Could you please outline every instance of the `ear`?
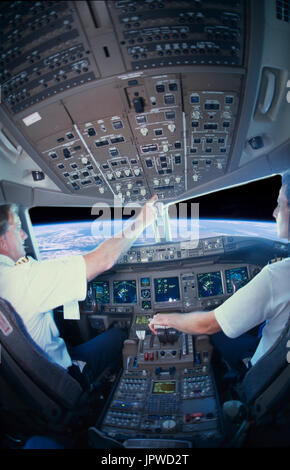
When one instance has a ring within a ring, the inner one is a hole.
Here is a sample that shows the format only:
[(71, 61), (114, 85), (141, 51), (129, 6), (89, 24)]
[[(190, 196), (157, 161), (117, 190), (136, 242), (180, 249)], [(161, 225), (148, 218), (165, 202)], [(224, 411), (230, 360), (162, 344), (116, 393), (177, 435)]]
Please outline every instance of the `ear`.
[(5, 236), (3, 235), (1, 236), (0, 237), (0, 252), (6, 252), (7, 246), (6, 239), (5, 241)]

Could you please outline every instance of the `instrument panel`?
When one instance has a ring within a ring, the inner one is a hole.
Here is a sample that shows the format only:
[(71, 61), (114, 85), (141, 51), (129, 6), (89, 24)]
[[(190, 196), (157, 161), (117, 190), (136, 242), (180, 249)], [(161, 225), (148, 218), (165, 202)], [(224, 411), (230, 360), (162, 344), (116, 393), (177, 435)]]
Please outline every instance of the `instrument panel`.
[(126, 272), (116, 272), (112, 274), (100, 276), (89, 283), (89, 293), (91, 302), (98, 305), (98, 309), (102, 309), (102, 314), (137, 313), (141, 315), (138, 321), (158, 311), (175, 311), (186, 312), (199, 309), (215, 308), (226, 300), (236, 290), (244, 286), (257, 272), (258, 266), (249, 264), (212, 264), (207, 266), (202, 265), (186, 268), (176, 268), (163, 272), (158, 268), (151, 268), (145, 272), (138, 273)]

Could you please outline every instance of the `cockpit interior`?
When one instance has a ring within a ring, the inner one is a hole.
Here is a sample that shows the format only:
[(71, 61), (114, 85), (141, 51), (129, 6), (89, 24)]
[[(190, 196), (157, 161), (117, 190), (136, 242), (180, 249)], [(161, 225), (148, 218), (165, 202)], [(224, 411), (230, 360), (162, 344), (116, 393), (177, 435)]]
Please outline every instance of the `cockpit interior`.
[[(199, 220), (198, 206), (205, 197), (219, 198), (219, 194), (266, 182), (265, 205), (270, 199), (275, 207), (282, 173), (290, 169), (290, 29), (288, 0), (154, 0), (31, 1), (13, 0), (0, 3), (0, 204), (17, 203), (22, 226), (27, 234), (26, 253), (38, 261), (95, 247), (112, 233), (107, 229), (136, 213), (153, 195), (158, 195), (158, 218), (145, 234), (121, 256), (113, 267), (88, 282), (86, 298), (79, 304), (80, 319), (66, 318), (61, 305), (53, 313), (63, 339), (75, 345), (116, 326), (127, 331), (118, 369), (108, 370), (89, 391), (82, 388), (79, 382), (53, 366), (31, 343), (0, 295), (0, 449), (21, 449), (36, 436), (48, 438), (63, 448), (84, 449), (113, 449), (125, 452), (166, 449), (190, 454), (194, 448), (278, 447), (290, 445), (290, 349), (289, 321), (277, 345), (239, 380), (214, 348), (209, 335), (191, 335), (164, 327), (154, 336), (148, 325), (155, 313), (184, 313), (214, 310), (249, 282), (268, 264), (289, 257), (289, 240), (270, 235), (276, 226), (259, 219), (241, 233), (235, 215), (237, 200), (228, 221), (211, 220), (211, 230)], [(58, 214), (63, 213), (62, 231), (50, 221)], [(80, 226), (80, 211), (90, 214), (88, 226)], [(260, 324), (249, 332), (257, 336)]]

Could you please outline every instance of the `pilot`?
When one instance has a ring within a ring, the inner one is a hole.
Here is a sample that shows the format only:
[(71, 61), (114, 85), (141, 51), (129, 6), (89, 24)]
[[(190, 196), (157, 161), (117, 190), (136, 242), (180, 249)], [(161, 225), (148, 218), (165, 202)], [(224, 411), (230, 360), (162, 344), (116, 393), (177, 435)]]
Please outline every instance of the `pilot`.
[[(265, 354), (278, 338), (290, 316), (290, 291), (289, 287), (290, 271), (290, 259), (289, 257), (275, 263), (266, 265), (250, 282), (238, 290), (220, 306), (214, 310), (206, 312), (193, 312), (186, 314), (158, 314), (153, 317), (149, 325), (151, 330), (155, 333), (158, 326), (172, 327), (180, 331), (193, 335), (204, 334), (211, 335), (212, 342), (222, 356), (241, 377), (246, 371), (244, 358), (251, 358), (247, 366), (253, 366)], [(290, 190), (290, 169), (282, 175), (282, 185), (279, 193), (278, 204), (273, 213), (277, 226), (277, 233), (280, 238), (289, 238)], [(260, 325), (264, 325), (261, 332), (260, 339), (247, 332)]]
[[(109, 366), (114, 365), (119, 360), (123, 342), (126, 338), (126, 334), (122, 329), (112, 328), (88, 341), (77, 346), (68, 347), (60, 336), (53, 315), (53, 309), (59, 306), (73, 304), (77, 305), (77, 301), (85, 299), (86, 295), (87, 282), (112, 267), (122, 253), (127, 250), (147, 226), (153, 222), (157, 214), (154, 204), (157, 199), (156, 194), (143, 206), (138, 216), (131, 222), (127, 223), (123, 231), (105, 241), (94, 250), (84, 255), (68, 256), (50, 260), (39, 261), (29, 258), (28, 262), (17, 263), (25, 256), (25, 249), (24, 245), (27, 235), (21, 227), (17, 206), (13, 204), (0, 205), (0, 297), (8, 300), (21, 318), (27, 331), (36, 344), (41, 348), (51, 361), (61, 366), (78, 379), (85, 377), (84, 383), (91, 382)], [(79, 368), (79, 364), (84, 369), (82, 374)], [(77, 365), (72, 362), (77, 360)]]

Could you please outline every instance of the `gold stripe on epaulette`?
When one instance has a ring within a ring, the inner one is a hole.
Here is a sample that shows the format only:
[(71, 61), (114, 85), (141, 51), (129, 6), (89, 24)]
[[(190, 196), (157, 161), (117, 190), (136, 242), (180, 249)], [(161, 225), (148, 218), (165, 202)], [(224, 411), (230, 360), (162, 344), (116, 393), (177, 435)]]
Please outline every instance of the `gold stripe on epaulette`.
[(18, 265), (29, 262), (29, 259), (25, 256), (20, 258), (19, 258), (15, 264), (16, 265)]
[(268, 264), (277, 263), (275, 262), (282, 261), (284, 259), (286, 259), (286, 257), (280, 257), (278, 258), (274, 258), (270, 260), (269, 260)]

